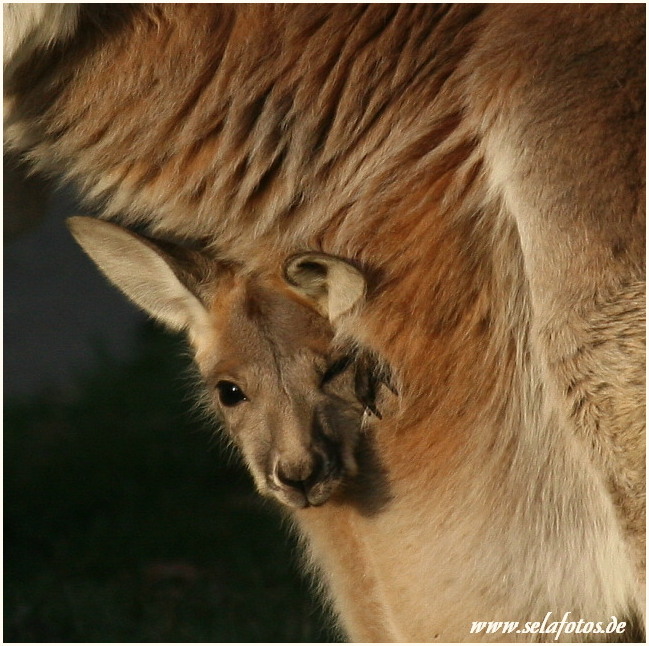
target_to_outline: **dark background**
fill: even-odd
[[[188,354],[181,338],[167,334],[149,322],[105,281],[69,236],[63,220],[79,211],[71,190],[59,190],[52,198],[40,179],[27,184],[10,170],[5,174],[4,315],[4,501],[5,539],[4,642],[108,642],[331,641],[335,639],[311,592],[311,583],[299,575],[299,551],[279,510],[259,498],[235,456],[229,454],[212,422],[201,417],[193,408]]]

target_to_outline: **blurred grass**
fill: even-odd
[[[335,640],[309,590],[309,584],[298,576],[295,543],[282,528],[280,515],[255,494],[248,476],[212,436],[207,423],[192,412],[187,366],[179,341],[149,326],[143,334],[141,355],[127,366],[114,365],[105,357],[103,370],[85,380],[73,402],[63,403],[45,395],[31,401],[5,401],[4,502],[5,533],[4,640],[8,642],[307,642]]]

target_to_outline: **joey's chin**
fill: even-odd
[[[307,489],[306,488],[280,487],[271,482],[266,491],[262,492],[267,496],[273,498],[281,504],[292,509],[303,509],[311,507],[319,507],[325,505],[339,489],[343,478],[337,477],[338,478],[319,482]]]
[[[339,490],[342,480],[340,477],[326,482],[319,483],[312,488],[308,493],[307,498],[309,505],[315,507],[321,506],[328,502],[333,495]]]
[[[311,505],[310,504],[305,493],[297,490],[286,490],[273,487],[266,493],[271,497],[284,506],[293,509],[303,509]]]

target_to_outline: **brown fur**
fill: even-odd
[[[644,10],[638,5],[344,5],[146,5],[112,10],[82,9],[77,34],[6,78],[7,140],[45,170],[63,170],[112,216],[189,239],[209,238],[232,259],[259,266],[297,251],[316,250],[353,260],[368,277],[367,301],[360,314],[341,323],[338,333],[382,356],[394,369],[401,400],[372,433],[373,453],[388,477],[393,502],[380,513],[365,516],[352,506],[329,504],[295,516],[351,638],[362,641],[466,640],[471,619],[541,620],[547,611],[567,611],[590,620],[644,612]]]
[[[284,263],[283,278],[271,271],[251,271],[201,251],[146,238],[111,223],[78,216],[67,221],[73,235],[108,278],[139,306],[173,329],[186,329],[206,388],[204,400],[210,410],[216,412],[242,453],[260,492],[294,509],[321,505],[330,500],[344,482],[348,499],[358,472],[366,438],[361,438],[361,425],[371,413],[380,417],[375,400],[384,377],[374,366],[377,362],[357,349],[337,347],[331,323],[353,310],[364,296],[364,280],[360,272],[346,261],[323,254],[297,254]]]

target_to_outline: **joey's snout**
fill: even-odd
[[[268,484],[273,495],[282,503],[292,507],[301,508],[321,505],[326,502],[338,487],[343,479],[345,472],[339,448],[332,443],[324,445],[306,448],[298,453],[275,453],[271,462],[268,477]]]

